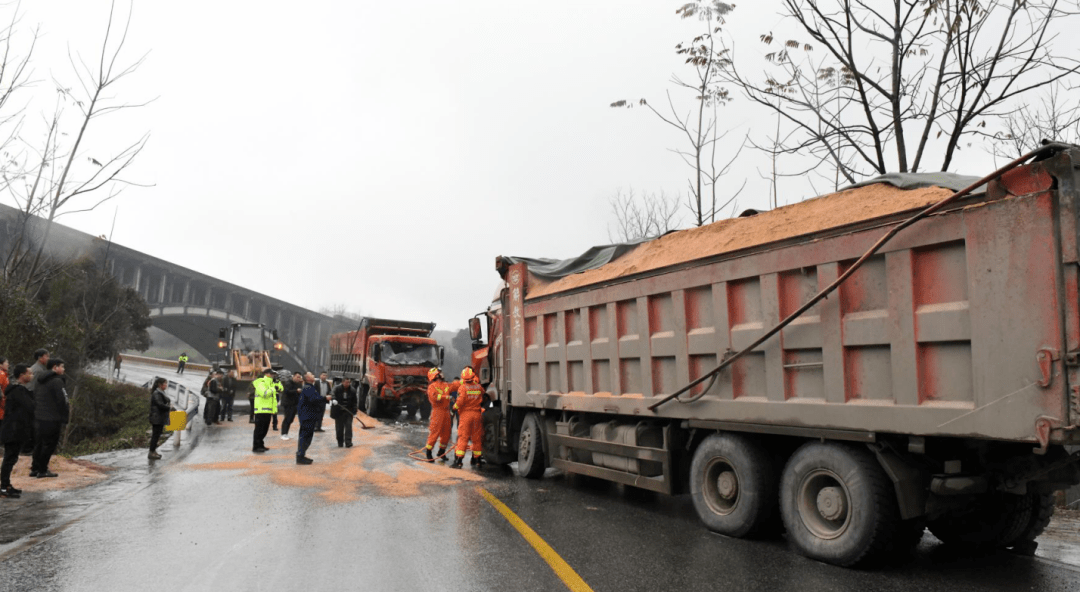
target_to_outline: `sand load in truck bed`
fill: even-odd
[[[940,187],[903,189],[884,183],[877,183],[822,196],[749,217],[724,220],[701,227],[670,233],[658,239],[643,243],[625,255],[601,267],[565,277],[550,283],[531,277],[528,298],[535,298],[699,259],[736,251],[777,241],[811,234],[833,228],[929,206],[951,195],[953,190]]]

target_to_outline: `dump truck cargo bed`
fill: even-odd
[[[717,366],[725,357],[747,346],[833,281],[890,228],[918,209],[952,193],[942,189],[914,194],[876,217],[847,216],[848,222],[802,235],[728,242],[737,248],[685,253],[667,265],[630,268],[626,260],[646,261],[650,243],[604,267],[531,289],[524,264],[503,270],[510,288],[509,383],[512,405],[564,411],[687,420],[687,425],[719,427],[731,422],[792,430],[830,430],[855,441],[879,433],[966,437],[1037,443],[1080,443],[1080,384],[1074,376],[1080,344],[1078,304],[1076,150],[1007,173],[980,194],[969,197],[901,232],[829,297],[704,386],[654,411],[647,408]],[[745,228],[766,228],[773,211],[759,219],[738,219],[685,234],[726,233],[746,237]],[[856,190],[819,199],[821,204],[850,211],[860,205]],[[659,240],[679,243],[679,232]]]

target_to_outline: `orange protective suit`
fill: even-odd
[[[450,443],[452,424],[452,417],[450,412],[451,396],[451,385],[440,379],[429,384],[427,392],[428,398],[431,405],[431,412],[429,422],[429,435],[426,447],[430,451],[438,441],[442,448],[447,448]]]
[[[482,421],[484,389],[478,382],[464,382],[459,387],[457,400],[454,408],[459,412],[458,436],[455,453],[459,457],[463,457],[466,449],[471,439],[474,457],[480,457],[482,453],[483,426]]]

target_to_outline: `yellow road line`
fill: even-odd
[[[488,491],[482,488],[477,488],[480,493],[525,539],[532,546],[570,590],[574,592],[593,592],[580,576],[533,530],[509,508]]]

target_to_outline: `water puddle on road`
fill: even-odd
[[[287,442],[267,439],[270,451],[261,455],[251,455],[239,460],[190,465],[186,468],[202,470],[221,470],[240,471],[243,476],[266,477],[277,486],[318,489],[320,498],[329,503],[353,502],[369,495],[408,497],[423,495],[425,488],[444,487],[485,480],[483,476],[468,469],[450,469],[446,464],[417,462],[406,455],[411,450],[404,442],[399,431],[369,418],[364,418],[364,424],[376,426],[366,430],[354,429],[354,447],[345,449],[332,448],[326,444],[333,442],[333,433],[317,434],[310,452],[317,452],[319,457],[334,456],[331,462],[322,462],[317,458],[313,465],[295,465],[295,440]]]

